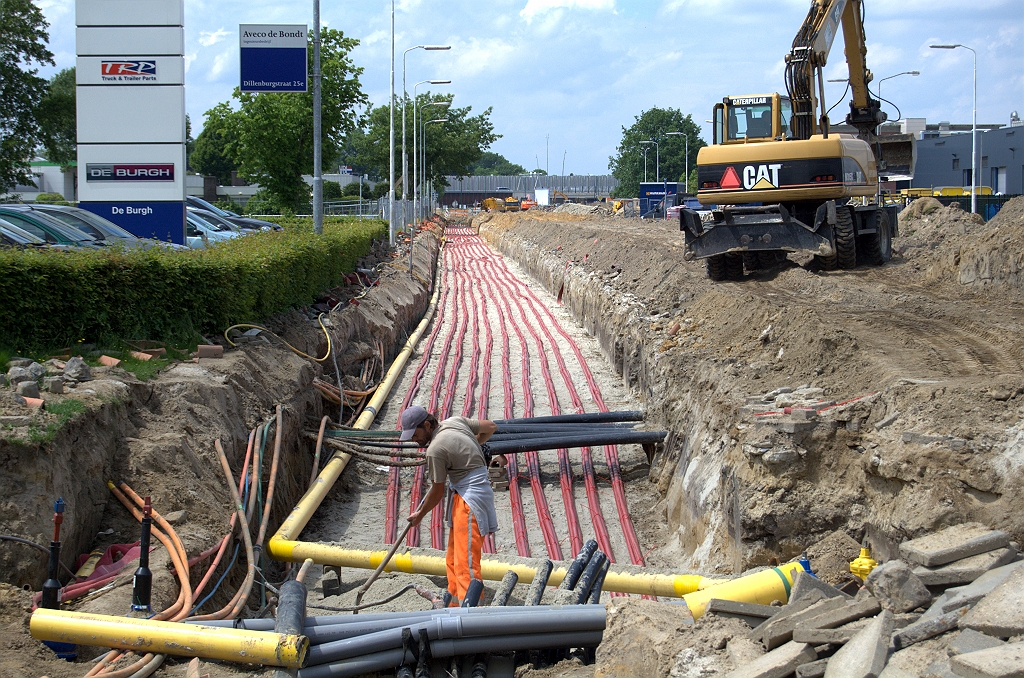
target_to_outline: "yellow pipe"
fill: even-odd
[[[139,654],[164,654],[258,664],[289,668],[302,668],[306,660],[309,644],[307,636],[253,631],[84,613],[37,608],[30,617],[30,635],[37,640],[115,648],[134,651]]]
[[[668,597],[681,597],[686,594],[721,584],[725,581],[707,578],[697,575],[671,575],[618,571],[613,567],[606,576],[602,590]],[[373,550],[347,549],[336,545],[291,541],[278,543],[286,560],[301,562],[308,558],[320,564],[375,570],[386,555],[387,550]],[[445,554],[433,555],[420,552],[399,552],[394,555],[385,570],[439,576],[446,576]],[[481,561],[482,578],[486,580],[500,581],[508,570],[516,571],[521,583],[531,583],[537,567],[529,561],[505,562],[498,556],[485,555]],[[563,566],[553,570],[549,578],[549,585],[559,585],[567,572]]]
[[[267,553],[276,560],[291,561],[296,539],[337,480],[351,458],[348,454],[336,452],[312,485],[267,544]],[[416,345],[429,325],[437,307],[440,294],[440,285],[436,284],[430,303],[423,318],[398,355],[371,399],[355,423],[354,428],[366,430],[372,424],[379,409],[385,401],[413,352]]]
[[[682,597],[695,620],[704,614],[706,606],[711,599],[719,599],[768,605],[775,599],[787,604],[795,575],[803,567],[797,562],[793,562],[729,581],[710,588],[682,596]]]

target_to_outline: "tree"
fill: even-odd
[[[185,120],[185,135],[186,157],[186,168],[191,168],[190,160],[191,156],[195,149],[196,140],[192,137],[192,127],[189,114],[186,113]]]
[[[425,144],[428,181],[433,180],[435,186],[446,187],[445,176],[452,175],[460,177],[470,176],[470,166],[481,158],[484,152],[500,135],[494,133],[490,117],[492,109],[488,108],[477,116],[471,116],[471,107],[457,108],[427,105],[433,103],[447,103],[450,99],[445,95],[435,95],[428,92],[417,96],[417,111],[427,123]],[[389,132],[389,107],[384,105],[369,110],[364,119],[364,133],[356,139],[358,165],[372,168],[371,176],[388,176]],[[406,102],[408,168],[412,172],[413,106],[411,99]],[[397,142],[395,156],[396,178],[396,195],[401,193],[401,144]],[[396,139],[401,140],[401,102],[395,116],[397,125]],[[429,124],[433,120],[447,119],[445,123]],[[417,142],[423,143],[417,130]]]
[[[0,98],[0,194],[10,190],[15,184],[31,182],[29,164],[39,140],[38,106],[46,93],[47,81],[37,75],[38,71],[34,66],[54,63],[52,53],[45,47],[48,40],[47,24],[40,9],[30,0],[0,0]]]
[[[62,70],[50,79],[46,92],[39,104],[37,116],[40,128],[40,138],[48,160],[61,165],[65,171],[77,159],[76,94],[75,67]]]
[[[310,190],[301,175],[313,173],[313,124],[312,93],[241,93],[236,90],[236,97],[240,101],[237,149],[240,173],[251,182],[260,184],[279,198],[282,206],[297,208],[309,199]],[[358,79],[364,69],[354,66],[349,53],[359,44],[358,40],[345,37],[342,31],[326,28],[321,31],[322,158],[337,158],[345,134],[356,127],[355,105],[368,102]],[[309,53],[311,73],[313,51],[311,47]]]
[[[523,166],[512,163],[500,154],[488,151],[483,153],[480,159],[470,165],[469,170],[470,174],[474,176],[500,176],[525,174],[526,170]]]
[[[658,171],[656,165],[660,165],[660,177],[672,181],[684,179],[687,162],[686,153],[686,138],[689,146],[689,168],[695,168],[698,150],[706,145],[699,135],[700,131],[690,115],[683,116],[679,109],[662,109],[656,107],[642,113],[629,128],[623,127],[623,136],[614,156],[609,158],[609,167],[620,183],[615,192],[615,197],[638,197],[639,185],[644,179],[644,152],[647,148],[647,180],[654,181]],[[666,135],[667,132],[683,132],[685,136]],[[655,141],[659,145],[657,150],[653,144],[642,144],[643,141]]]
[[[189,163],[193,169],[203,175],[216,176],[222,185],[230,184],[231,172],[238,169],[237,154],[238,133],[241,122],[239,114],[232,110],[229,103],[223,101],[205,113],[206,120],[202,131],[196,139],[194,149],[191,154]]]

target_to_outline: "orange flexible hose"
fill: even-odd
[[[321,421],[316,444],[312,472],[309,485],[311,487],[319,474],[319,463],[326,426],[330,419],[329,415],[325,415]]]
[[[252,542],[248,522],[245,517],[245,508],[234,485],[234,478],[219,439],[214,444],[220,458],[221,465],[227,479],[232,501],[239,519],[242,537],[246,546],[246,554],[248,562],[248,571],[245,579],[232,600],[223,608],[214,613],[192,617],[190,621],[203,621],[217,619],[223,619],[230,610],[230,618],[236,616],[247,599],[255,577],[255,560]]]

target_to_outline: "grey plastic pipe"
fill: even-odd
[[[604,630],[607,614],[602,606],[586,606],[557,613],[545,613],[539,614],[520,608],[520,612],[501,615],[487,615],[433,619],[364,635],[312,646],[308,652],[307,666],[313,666],[391,649],[402,646],[402,629],[409,628],[415,637],[424,628],[430,641],[494,635],[513,635],[527,633],[547,633],[556,634],[568,632]]]
[[[578,632],[482,637],[435,641],[430,643],[431,655],[436,658],[459,656],[484,652],[510,652],[524,650],[537,650],[568,647],[594,647],[600,644],[604,633],[600,631],[584,631]],[[391,669],[416,660],[401,647],[328,664],[307,667],[298,672],[298,678],[347,678]]]
[[[304,621],[304,634],[315,627],[343,625],[361,625],[367,622],[376,622],[384,620],[395,620],[406,624],[415,619],[424,619],[437,616],[455,616],[485,614],[503,614],[523,611],[522,606],[512,606],[494,607],[488,606],[472,608],[448,608],[403,612],[393,612],[351,615],[339,615],[306,617]],[[195,623],[205,626],[237,628],[249,630],[274,630],[274,619],[244,619],[242,620],[218,620]],[[536,606],[531,608],[531,612],[556,612],[572,609],[564,606],[554,605]]]

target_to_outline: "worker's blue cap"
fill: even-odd
[[[402,412],[401,419],[402,432],[400,437],[400,441],[407,441],[411,439],[419,425],[426,421],[429,415],[427,411],[422,407],[418,406],[412,406],[407,408]]]

